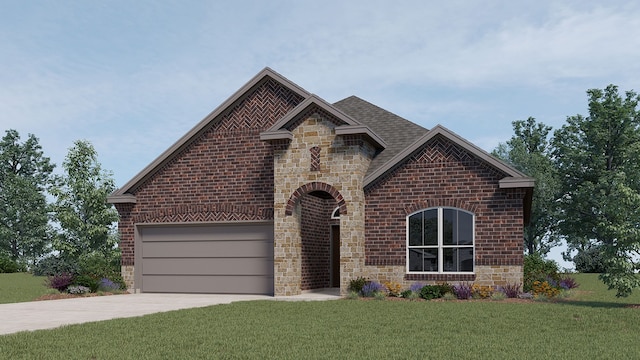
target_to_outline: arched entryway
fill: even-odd
[[[295,191],[288,204],[292,204],[290,213],[298,215],[300,234],[300,290],[308,290],[335,287],[340,287],[340,213],[346,212],[346,207],[344,201],[338,191],[330,185],[323,183],[312,183],[304,186]]]

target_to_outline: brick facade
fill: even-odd
[[[261,141],[261,134],[307,99],[299,93],[268,76],[254,85],[170,156],[125,191],[135,197],[135,203],[115,202],[120,218],[119,227],[123,277],[131,289],[136,281],[135,224],[203,222],[207,223],[255,220],[274,220],[274,295],[293,295],[305,290],[331,286],[331,225],[340,225],[339,277],[341,292],[345,293],[350,280],[360,276],[380,281],[395,281],[407,286],[413,282],[473,281],[486,285],[522,282],[524,188],[501,189],[499,182],[508,175],[442,135],[436,135],[396,166],[365,187],[365,177],[378,148],[365,135],[349,133],[337,135],[336,128],[345,125],[343,119],[317,104],[299,113],[285,128],[291,138]],[[473,274],[406,274],[406,216],[416,211],[437,206],[460,208],[475,214],[475,262]],[[331,219],[331,214],[337,206],[340,210],[340,219]]]
[[[391,173],[368,186],[365,192],[367,202],[365,226],[366,242],[366,265],[371,266],[387,266],[390,274],[382,275],[378,269],[370,273],[375,276],[389,278],[401,283],[408,283],[413,281],[438,282],[474,281],[486,266],[513,266],[521,268],[523,257],[523,205],[524,191],[520,189],[500,189],[497,182],[506,176],[499,172],[443,137],[438,136],[425,145]],[[437,206],[456,207],[475,214],[475,274],[406,274],[406,217],[416,211]]]

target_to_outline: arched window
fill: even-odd
[[[438,207],[418,211],[407,216],[407,271],[411,273],[468,273],[474,271],[474,239],[475,217],[472,213],[456,208]]]
[[[340,219],[340,208],[338,205],[333,211],[331,217],[331,219]]]

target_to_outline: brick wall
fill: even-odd
[[[136,197],[137,204],[117,204],[121,218],[119,224],[123,252],[122,265],[134,265],[134,223],[257,220],[273,220],[273,151],[270,145],[259,140],[259,133],[267,128],[302,101],[300,97],[270,78],[265,78],[202,132],[187,146],[153,175],[132,191]]]
[[[365,189],[366,202],[365,219],[365,244],[366,264],[372,266],[387,266],[404,274],[406,262],[406,216],[415,211],[429,207],[446,206],[460,208],[474,213],[476,222],[475,243],[475,256],[476,274],[482,266],[501,265],[521,266],[523,257],[522,210],[524,191],[517,189],[499,189],[498,182],[504,175],[487,166],[481,161],[442,137],[435,137],[405,163],[391,173]],[[402,280],[465,281],[475,281],[475,275],[469,274],[406,274]]]

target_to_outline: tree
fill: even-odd
[[[501,144],[493,151],[493,155],[511,164],[517,169],[534,178],[536,182],[534,190],[530,222],[524,229],[524,246],[528,254],[535,254],[546,255],[552,247],[557,246],[560,242],[560,237],[556,228],[557,220],[557,212],[555,201],[559,188],[557,172],[551,158],[551,148],[548,139],[552,128],[536,121],[533,117],[529,117],[526,121],[520,120],[513,122],[514,136],[505,144]]]
[[[639,98],[635,92],[629,90],[622,99],[616,86],[610,85],[603,90],[593,89],[587,91],[589,99],[589,117],[578,115],[567,117],[567,124],[554,133],[555,159],[561,178],[563,196],[558,199],[562,210],[559,226],[571,247],[586,249],[595,246],[600,248],[605,271],[599,276],[609,288],[617,290],[617,296],[628,296],[640,283],[636,273],[640,268],[639,259],[640,251],[640,164],[637,157],[640,152],[640,113],[637,109]]]
[[[56,184],[51,191],[56,199],[54,205],[55,217],[60,226],[61,230],[54,242],[54,247],[60,252],[63,257],[76,260],[85,255],[97,252],[107,255],[115,250],[117,242],[114,225],[118,218],[117,212],[113,206],[107,203],[107,197],[115,188],[111,173],[103,170],[97,159],[97,154],[93,146],[87,141],[76,141],[68,153],[62,166],[66,174],[56,177]]]
[[[50,162],[49,158],[45,157],[37,138],[31,133],[25,141],[21,143],[19,133],[12,129],[6,131],[5,135],[0,142],[0,205],[0,252],[4,251],[15,261],[33,262],[47,251],[50,237],[49,219],[45,192],[51,183],[51,176],[54,166]]]

